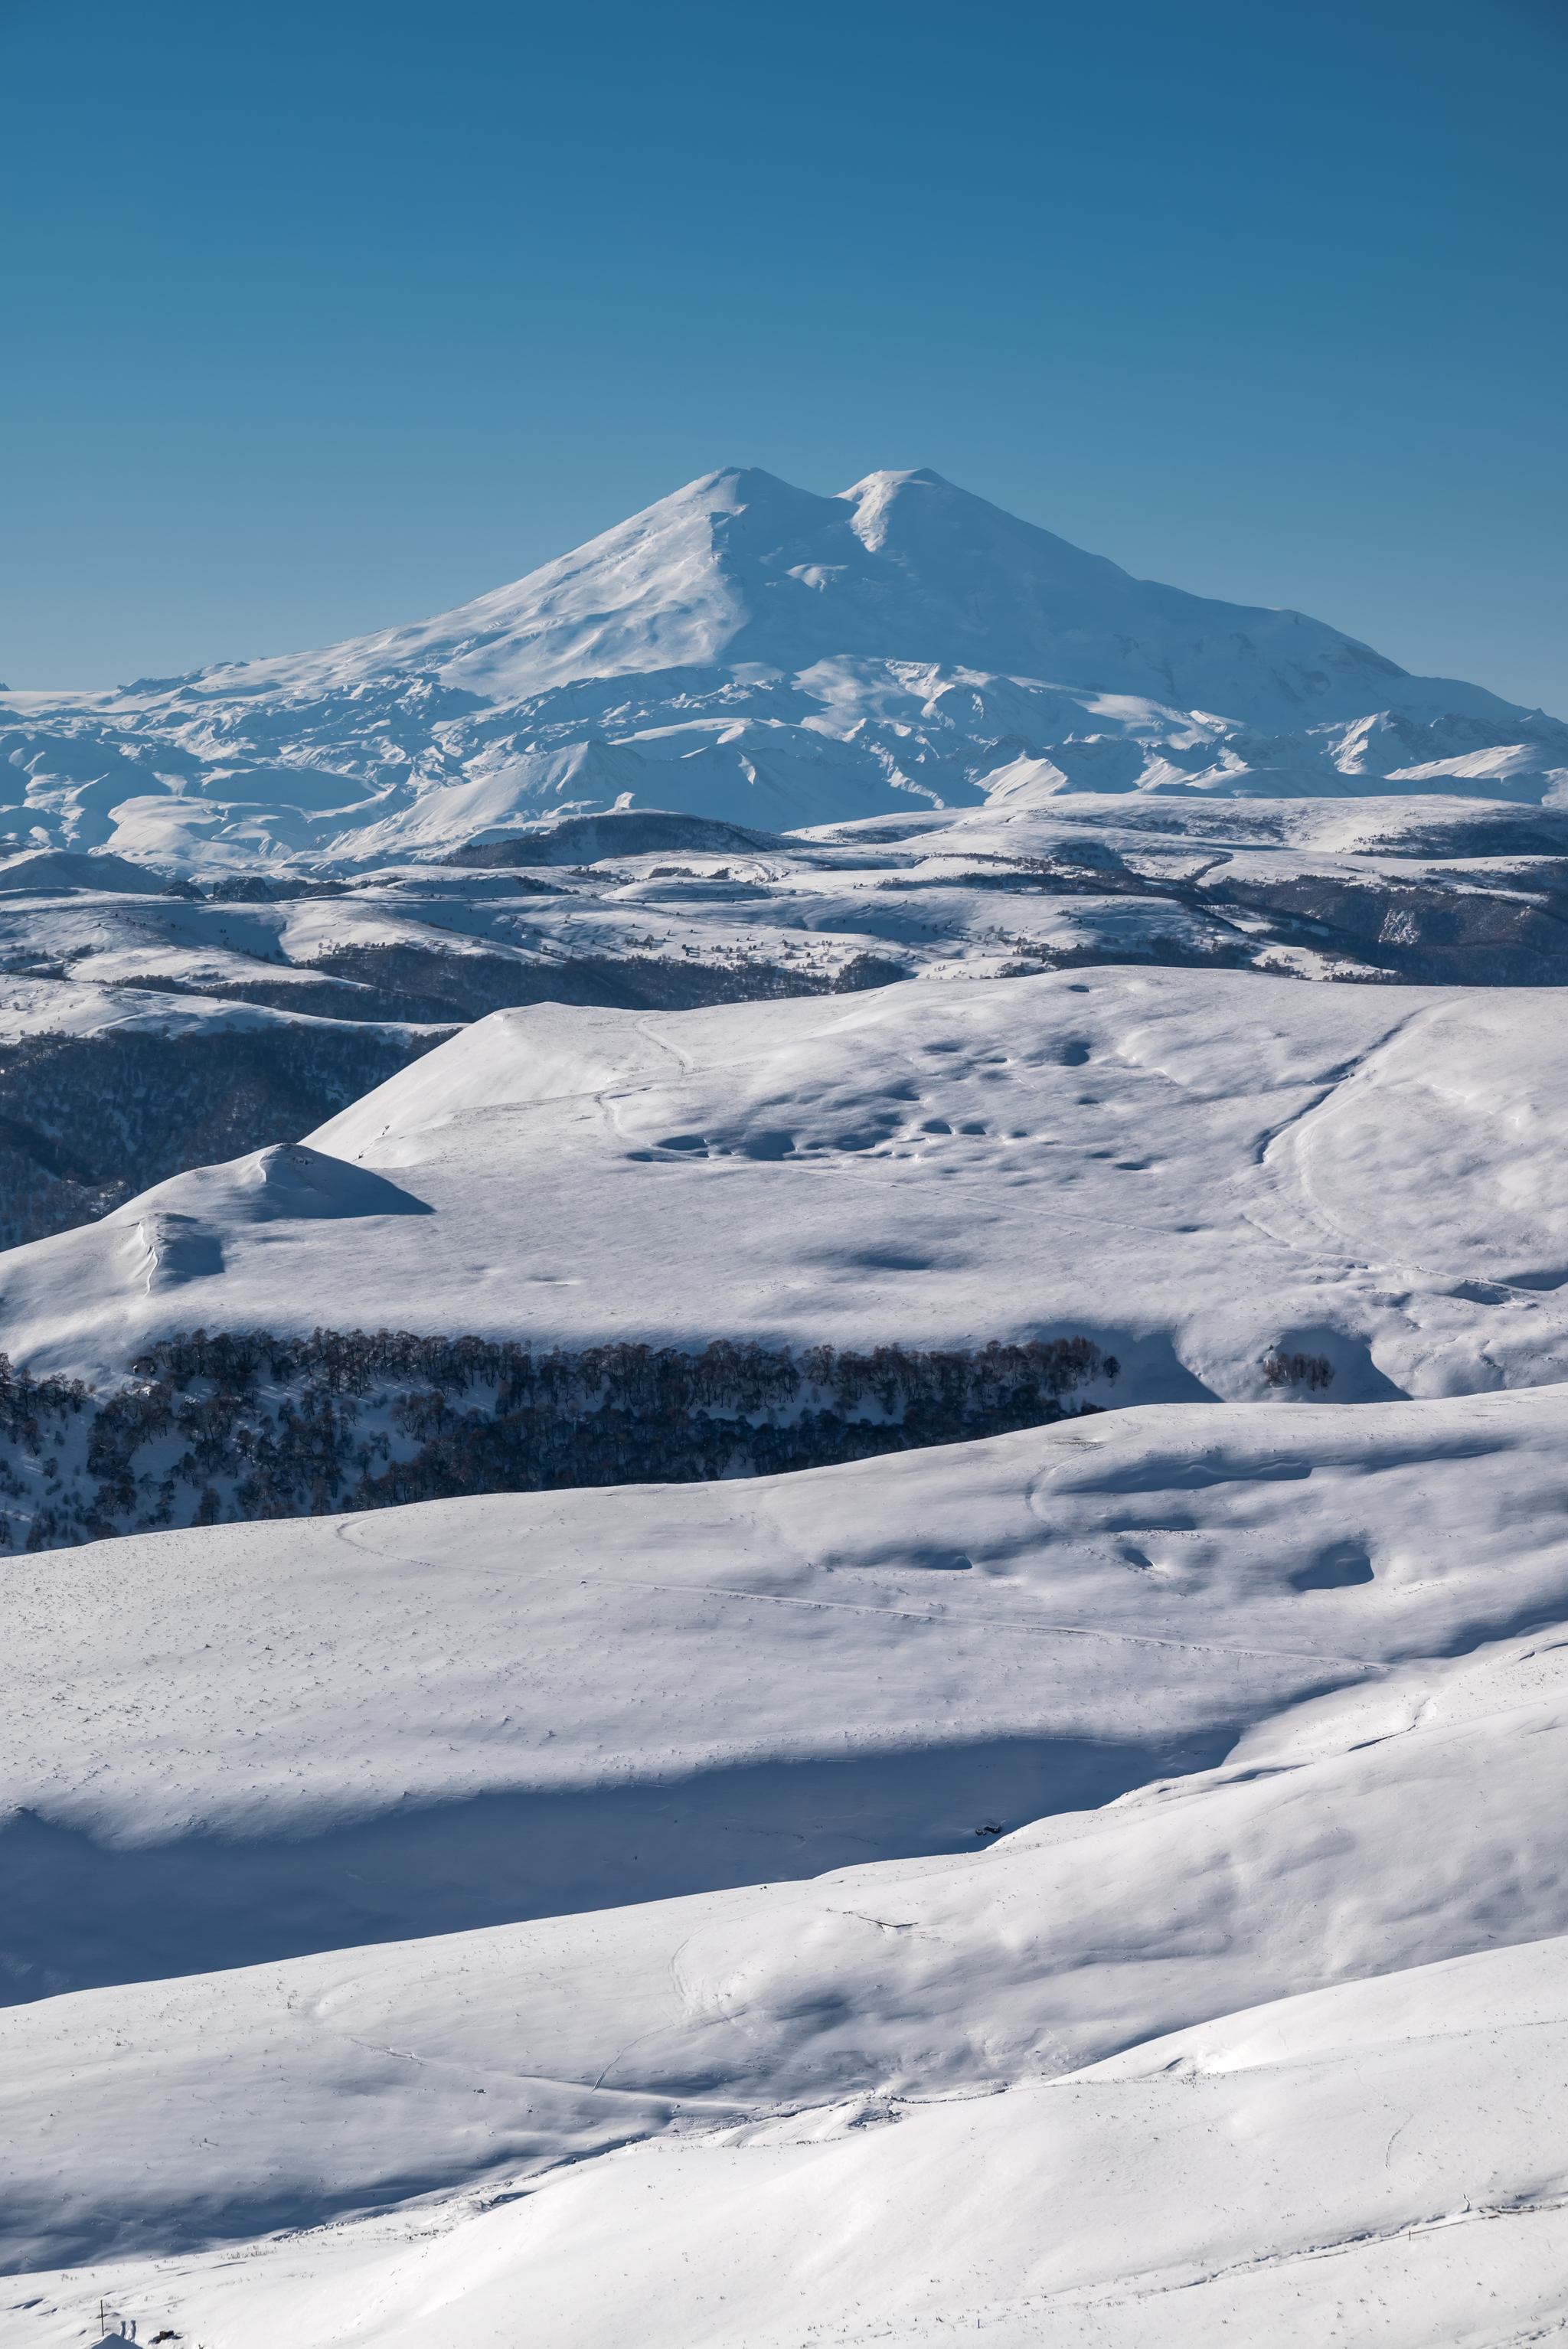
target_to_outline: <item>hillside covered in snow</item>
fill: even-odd
[[[0,1349],[25,1375],[0,1392],[5,1525],[18,1546],[221,1518],[364,1507],[473,1491],[756,1473],[987,1434],[1090,1405],[1326,1395],[1340,1402],[1534,1386],[1568,1378],[1568,1217],[1562,1195],[1563,1050],[1553,990],[1319,988],[1259,973],[1109,968],[652,1013],[538,1003],[470,1025],[294,1145],[178,1174],[93,1223],[0,1255]]]
[[[0,850],[100,849],[179,871],[349,870],[445,853],[479,834],[616,808],[660,808],[774,832],[885,814],[1087,792],[1284,797],[1443,792],[1539,803],[1568,792],[1568,726],[1460,681],[1411,677],[1365,645],[1305,615],[1224,604],[1141,580],[923,471],[873,473],[839,497],[802,492],[753,468],[706,475],[572,554],[452,613],[304,656],[249,661],[97,693],[0,693]]]
[[[293,1142],[465,1024],[497,1010],[546,1003],[671,1012],[729,1003],[863,993],[907,979],[948,983],[1130,965],[1258,973],[1380,988],[1415,985],[1556,988],[1568,977],[1568,810],[1416,795],[1351,802],[1116,799],[1072,793],[1047,801],[767,835],[713,820],[652,813],[567,818],[521,838],[467,847],[438,865],[401,864],[346,884],[245,878],[165,889],[156,872],[114,856],[39,852],[0,871],[0,1248],[80,1226],[191,1165]]]
[[[1568,1788],[1563,1390],[1341,1406],[1171,1404],[794,1478],[434,1504],[362,1519],[150,1535],[9,1567],[2,1953],[0,2312],[21,2349],[68,2349],[106,2301],[121,2337],[345,2349],[373,2335],[409,2349],[500,2349],[528,2321],[566,2349],[921,2343],[974,2331],[1016,2349],[1243,2340],[1501,2347],[1561,2329],[1568,2183],[1557,2116],[1568,2028],[1568,1903],[1557,1824]]]
[[[1302,615],[1222,605],[1140,580],[923,472],[876,474],[833,499],[738,470],[709,475],[526,579],[434,620],[327,649],[89,694],[0,694],[0,1247],[82,1225],[188,1166],[292,1142],[469,1020],[541,1001],[661,1010],[1130,961],[1367,983],[1557,986],[1568,971],[1568,728],[1461,682],[1410,678],[1360,643]]]

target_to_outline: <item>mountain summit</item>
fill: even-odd
[[[415,627],[352,641],[316,656],[208,673],[207,690],[221,678],[338,684],[436,667],[444,686],[518,700],[579,681],[726,664],[795,673],[824,659],[892,661],[979,670],[1223,711],[1253,721],[1357,714],[1405,673],[1353,639],[1300,615],[1219,604],[1144,581],[923,471],[873,473],[836,497],[799,491],[759,470],[731,468],[706,476],[523,580]]]
[[[1413,678],[1359,641],[1305,615],[1207,600],[1131,574],[923,471],[873,472],[836,497],[799,490],[756,468],[707,474],[526,578],[427,622],[353,639],[318,653],[233,665],[98,694],[3,696],[0,811],[12,852],[104,848],[211,869],[269,864],[355,864],[441,853],[481,832],[619,807],[660,807],[776,830],[891,812],[1079,790],[1290,796],[1439,790],[1536,802],[1568,791],[1568,729],[1463,682]]]

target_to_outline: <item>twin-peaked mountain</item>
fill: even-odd
[[[1568,727],[1468,684],[1411,677],[1359,641],[1303,614],[1223,604],[1142,580],[923,471],[874,473],[838,497],[802,492],[753,468],[709,474],[529,576],[433,619],[302,656],[241,663],[95,693],[0,697],[0,853],[98,848],[205,873],[248,866],[359,865],[440,854],[478,834],[618,807],[660,808],[776,831],[872,815],[1078,792],[1301,797],[1438,791],[1533,802],[1568,790]]]

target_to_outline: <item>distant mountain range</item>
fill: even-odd
[[[1436,792],[1535,803],[1568,801],[1568,725],[1463,682],[1412,677],[1361,642],[1303,614],[1223,604],[1142,580],[923,471],[874,473],[836,498],[798,490],[756,469],[728,469],[706,476],[529,577],[434,619],[303,656],[228,665],[97,693],[0,694],[0,862],[39,851],[105,851],[181,872],[344,870],[441,856],[461,843],[576,815],[654,807],[768,831],[1085,792],[1292,798]]]

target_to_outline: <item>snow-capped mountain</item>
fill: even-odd
[[[103,848],[195,870],[369,864],[439,854],[481,833],[621,806],[663,808],[776,831],[891,812],[1086,791],[1298,796],[1442,791],[1533,802],[1568,792],[1568,727],[1462,682],[1411,677],[1359,641],[1303,614],[1223,604],[1142,580],[923,471],[873,473],[838,497],[811,494],[752,468],[706,476],[528,577],[434,619],[299,657],[240,663],[99,693],[0,696],[0,817],[13,851]]]
[[[1145,584],[921,472],[874,475],[837,499],[734,471],[709,476],[527,580],[417,628],[103,695],[6,696],[0,776],[0,1229],[48,1234],[0,1254],[0,2272],[6,2343],[465,2349],[539,2336],[556,2349],[841,2349],[982,2333],[1004,2349],[1253,2341],[1505,2349],[1568,2325],[1568,2184],[1552,2090],[1568,2059],[1568,1571],[1560,1472],[1568,1418],[1568,1058],[1557,1022],[1568,956],[1568,728],[1461,684],[1412,678],[1326,625]]]

